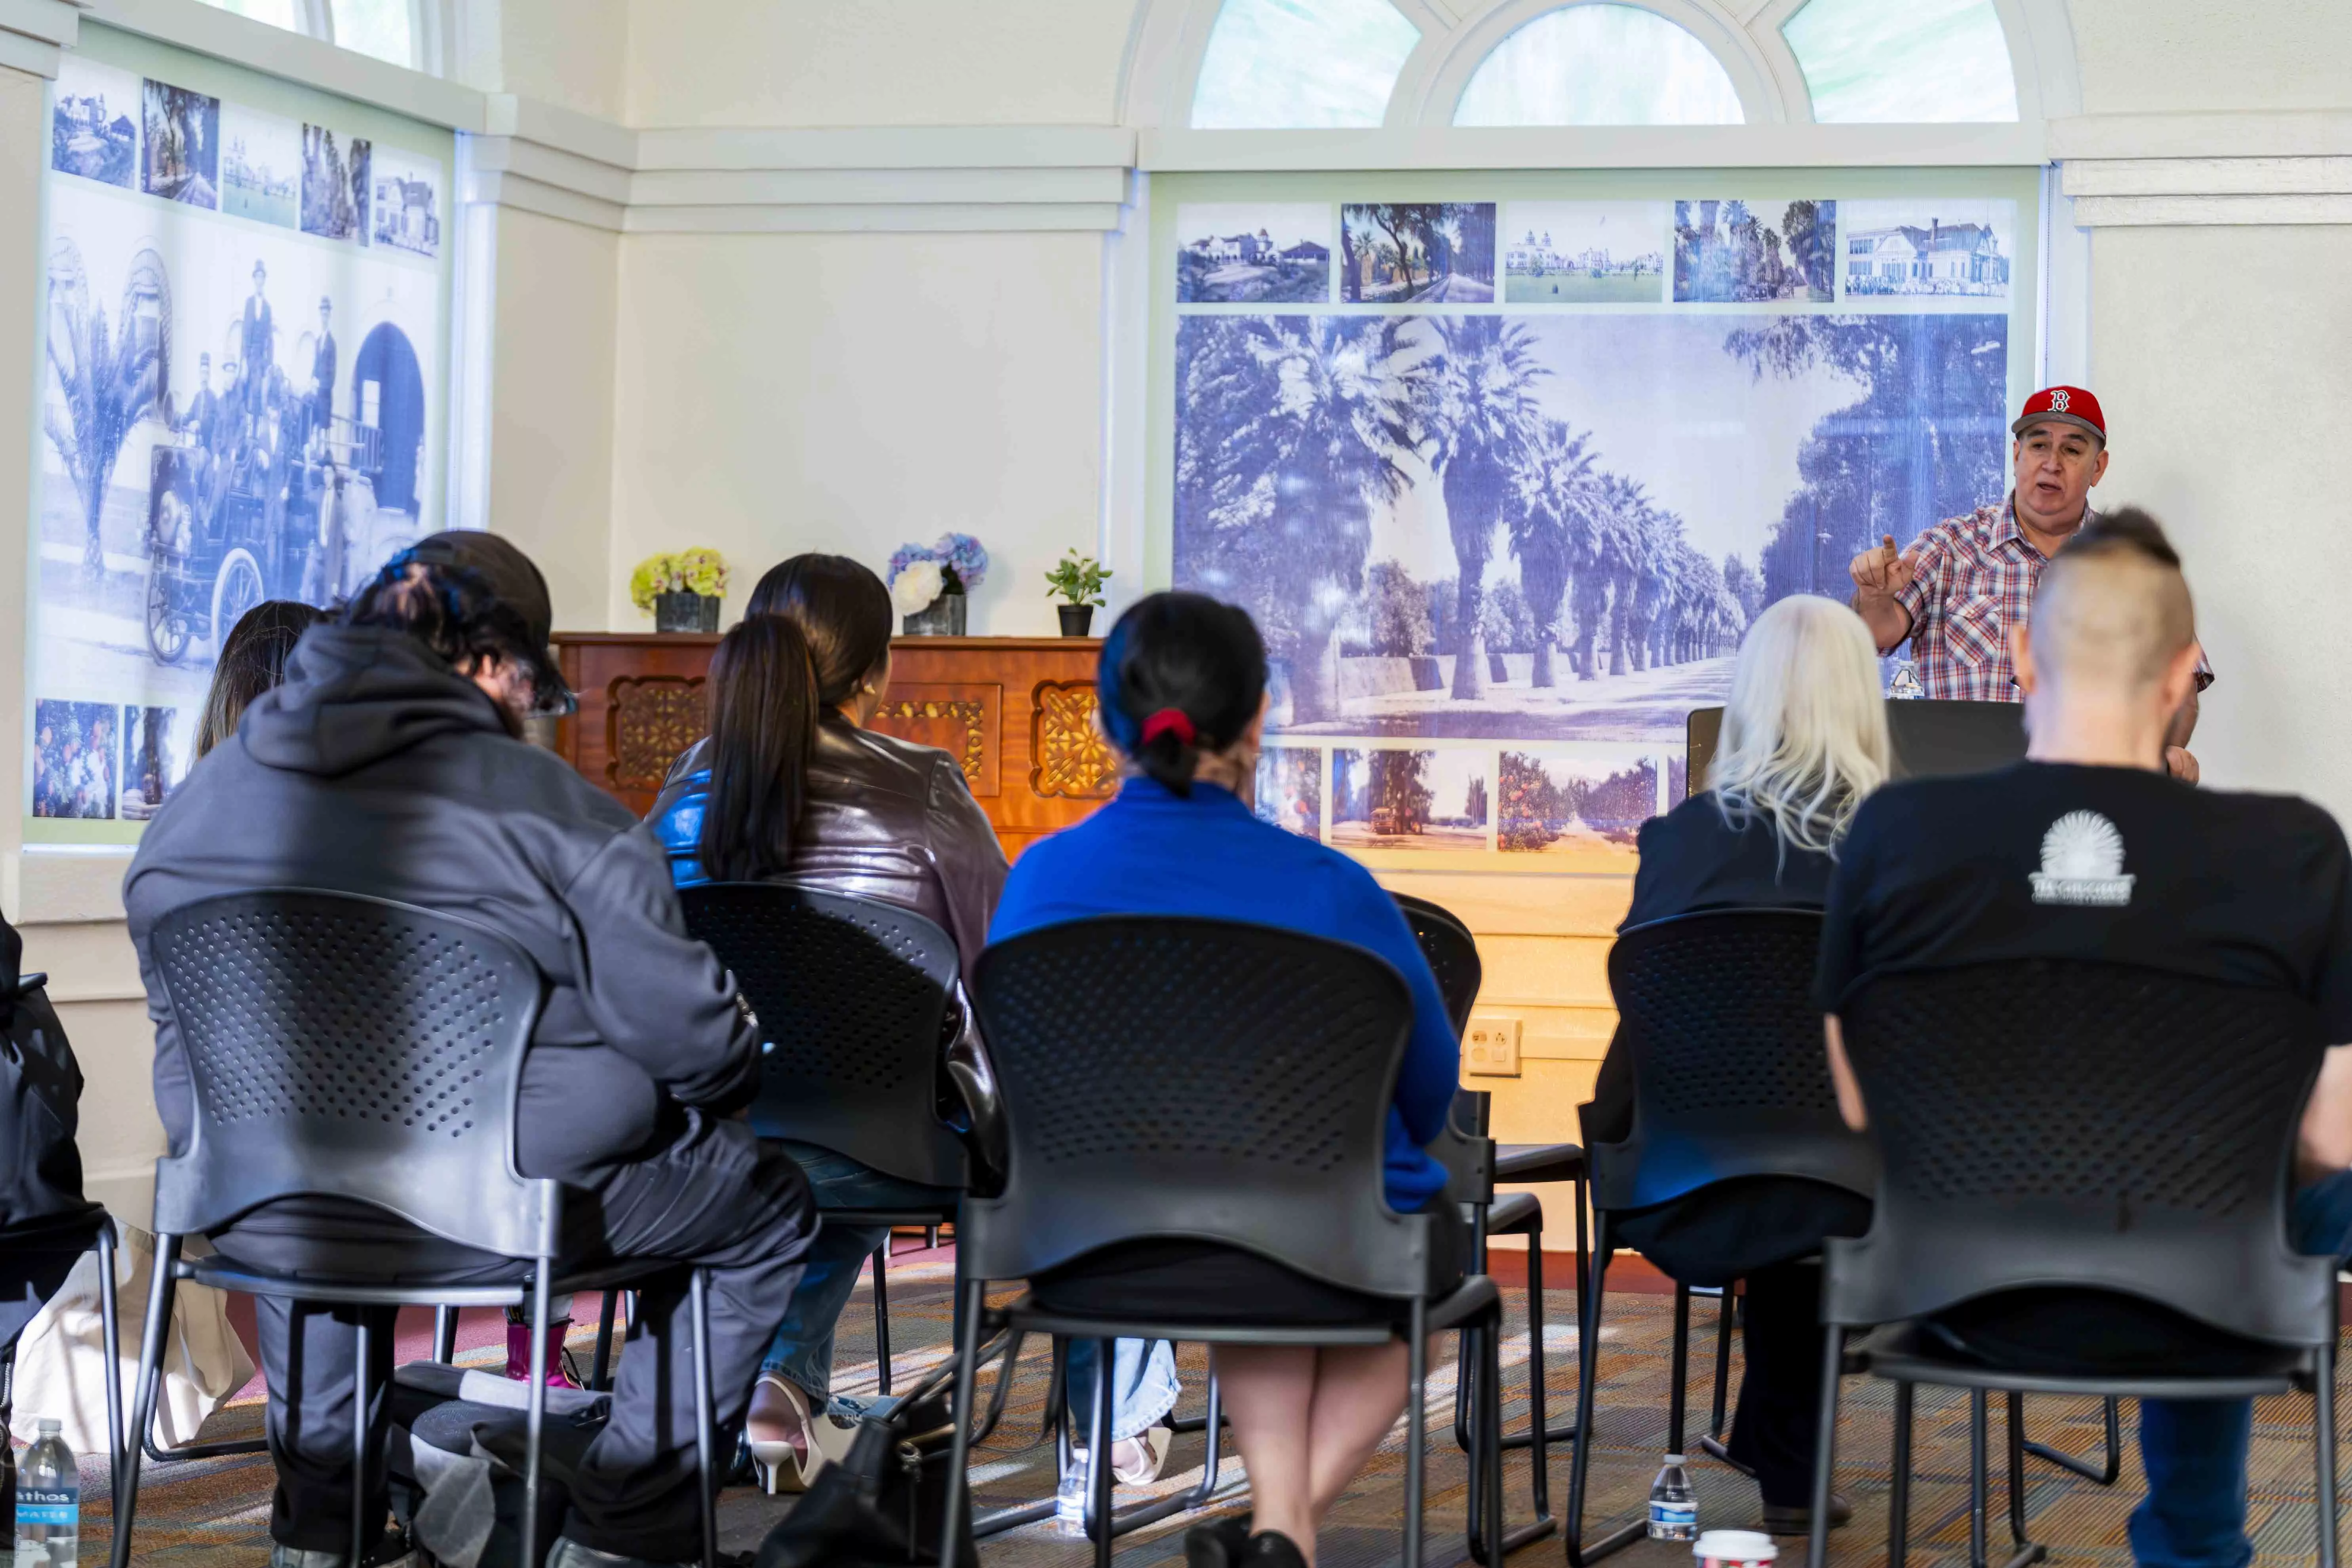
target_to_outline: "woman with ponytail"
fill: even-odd
[[[769,880],[897,904],[937,922],[955,940],[967,977],[981,951],[1007,867],[999,841],[950,754],[868,729],[887,693],[893,613],[887,591],[871,570],[845,557],[804,553],[772,568],[753,591],[745,619],[720,640],[709,672],[711,734],[678,759],[648,819],[678,883]],[[887,1240],[884,1229],[826,1223],[805,1258],[805,1272],[763,1363],[746,1424],[751,1447],[773,1486],[796,1491],[850,1444],[856,1426],[829,1414],[834,1329],[866,1258]],[[816,1145],[790,1144],[822,1207],[931,1205],[956,1194],[885,1175]],[[950,1059],[959,1076],[986,1083],[985,1062],[968,1027],[942,1058],[943,1100],[963,1100],[947,1082]]]
[[[1388,1125],[1385,1174],[1390,1206],[1440,1215],[1442,1237],[1459,1228],[1444,1197],[1444,1173],[1425,1149],[1443,1131],[1458,1084],[1459,1053],[1435,979],[1400,909],[1366,869],[1337,852],[1257,819],[1252,806],[1269,673],[1260,636],[1244,611],[1193,593],[1150,595],[1120,616],[1103,647],[1097,679],[1103,728],[1127,764],[1118,796],[1082,824],[1029,847],[1007,881],[990,935],[997,942],[1047,924],[1119,914],[1196,916],[1279,926],[1368,948],[1392,965],[1409,984],[1414,1016]],[[1187,1534],[1188,1563],[1311,1568],[1319,1522],[1402,1412],[1407,1388],[1407,1349],[1401,1340],[1376,1347],[1217,1346],[1214,1363],[1254,1494],[1254,1518],[1210,1521]],[[1248,1322],[1321,1322],[1361,1317],[1366,1301],[1262,1259],[1196,1243],[1156,1242],[1113,1248],[1031,1282],[1040,1303],[1076,1311],[1113,1309],[1140,1285],[1171,1310],[1213,1321],[1244,1309]]]

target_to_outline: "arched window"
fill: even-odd
[[[1658,125],[1738,124],[1746,120],[1738,93],[1722,63],[1691,33],[1649,10],[1616,4],[1572,5],[1537,17],[1513,32],[1483,60],[1461,96],[1453,122],[1462,126]]]
[[[205,0],[217,7],[255,20],[313,37],[408,68],[426,68],[420,47],[423,31],[420,7],[435,0]]]
[[[1781,29],[1804,73],[1816,121],[1854,123],[2016,121],[2019,118],[2016,85],[2005,32],[1991,0],[1908,0],[1897,6],[1880,0],[1810,0]]]
[[[1192,126],[1202,129],[1373,128],[1381,125],[1399,74],[1422,37],[1419,30],[1386,0],[1224,0],[1203,55],[1191,114]]]

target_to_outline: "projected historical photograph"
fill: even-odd
[[[1658,303],[1664,300],[1669,206],[1664,202],[1529,202],[1506,205],[1501,246],[1507,302],[1538,304]]]
[[[117,773],[116,733],[120,715],[113,705],[103,703],[40,700],[35,704],[33,759],[33,816],[107,820],[114,817]]]
[[[2009,296],[2011,261],[2015,247],[2015,204],[2010,201],[1932,199],[1898,201],[1853,201],[1843,204],[1843,237],[1839,248],[1841,282],[1847,299],[1867,296],[1950,296],[2003,300]]]
[[[139,118],[142,112],[141,79],[134,74],[96,63],[69,49],[60,54],[52,121],[52,170],[121,188],[134,188],[138,174]]]
[[[1791,593],[1846,594],[1849,557],[1887,532],[1906,542],[1928,525],[1999,498],[2006,489],[2008,318],[2001,314],[1694,313],[1663,308],[1643,313],[1191,315],[1177,323],[1173,580],[1244,605],[1265,632],[1276,670],[1274,731],[1318,735],[1680,742],[1688,710],[1723,700],[1740,637],[1764,605]]]
[[[303,232],[325,238],[367,242],[372,145],[367,139],[340,137],[331,128],[307,123],[302,132],[303,159],[300,226]]]
[[[1579,753],[1505,750],[1498,758],[1497,846],[1505,853],[1577,850],[1633,851],[1642,822],[1659,813],[1659,767],[1654,758],[1618,760]]]
[[[144,82],[142,187],[147,194],[190,205],[218,210],[220,102],[217,99],[152,79]]]
[[[1674,301],[1748,303],[1786,300],[1828,303],[1835,298],[1835,241],[1838,202],[1828,200],[1752,205],[1741,200],[1685,200],[1674,203]]]
[[[1262,820],[1309,838],[1319,838],[1322,796],[1320,749],[1311,747],[1267,746],[1260,752],[1255,773],[1255,815]]]
[[[1496,208],[1491,204],[1369,204],[1345,205],[1342,210],[1342,300],[1350,304],[1449,303],[1490,304],[1496,298]]]
[[[442,244],[442,174],[438,163],[394,149],[376,145],[370,153],[373,244],[427,258],[437,257]]]
[[[192,711],[171,708],[124,706],[119,722],[122,743],[118,819],[144,822],[156,812],[185,776],[193,761],[194,735]]]
[[[1482,850],[1486,847],[1490,811],[1489,758],[1485,752],[1463,749],[1433,750],[1341,749],[1332,752],[1332,843],[1348,848],[1402,850]]]
[[[224,106],[222,113],[222,212],[288,228],[297,227],[302,162],[301,128],[299,121],[258,111],[233,102]]]
[[[1322,204],[1186,204],[1178,214],[1177,297],[1179,303],[1326,302],[1331,294],[1331,207]]]

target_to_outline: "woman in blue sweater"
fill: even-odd
[[[1441,1203],[1445,1174],[1425,1148],[1442,1131],[1458,1085],[1459,1053],[1435,979],[1398,906],[1366,870],[1342,855],[1255,818],[1253,786],[1266,708],[1266,658],[1246,613],[1196,594],[1150,595],[1122,616],[1104,645],[1097,676],[1103,726],[1128,765],[1119,795],[1086,822],[1030,847],[1010,872],[991,928],[992,942],[1053,923],[1118,914],[1196,915],[1283,927],[1368,948],[1392,965],[1410,985],[1414,1020],[1386,1127],[1386,1197],[1400,1213]],[[1215,1352],[1224,1403],[1253,1486],[1255,1536],[1229,1521],[1195,1528],[1187,1540],[1192,1564],[1311,1565],[1318,1523],[1392,1426],[1407,1395],[1407,1348],[1399,1341],[1379,1348],[1223,1346]],[[1361,1318],[1362,1300],[1257,1258],[1182,1242],[1133,1248],[1092,1279],[1081,1264],[1036,1283],[1040,1296],[1074,1308],[1115,1302],[1147,1281],[1154,1298],[1213,1318],[1245,1302],[1249,1321],[1309,1322]]]

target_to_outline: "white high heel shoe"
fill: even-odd
[[[761,1373],[755,1386],[755,1400],[760,1388],[772,1385],[780,1392],[791,1413],[789,1418],[805,1436],[808,1453],[804,1460],[791,1441],[746,1441],[762,1489],[767,1495],[803,1492],[827,1465],[845,1456],[855,1440],[856,1426],[841,1424],[824,1412],[811,1413],[807,1395],[799,1386],[776,1373]]]

